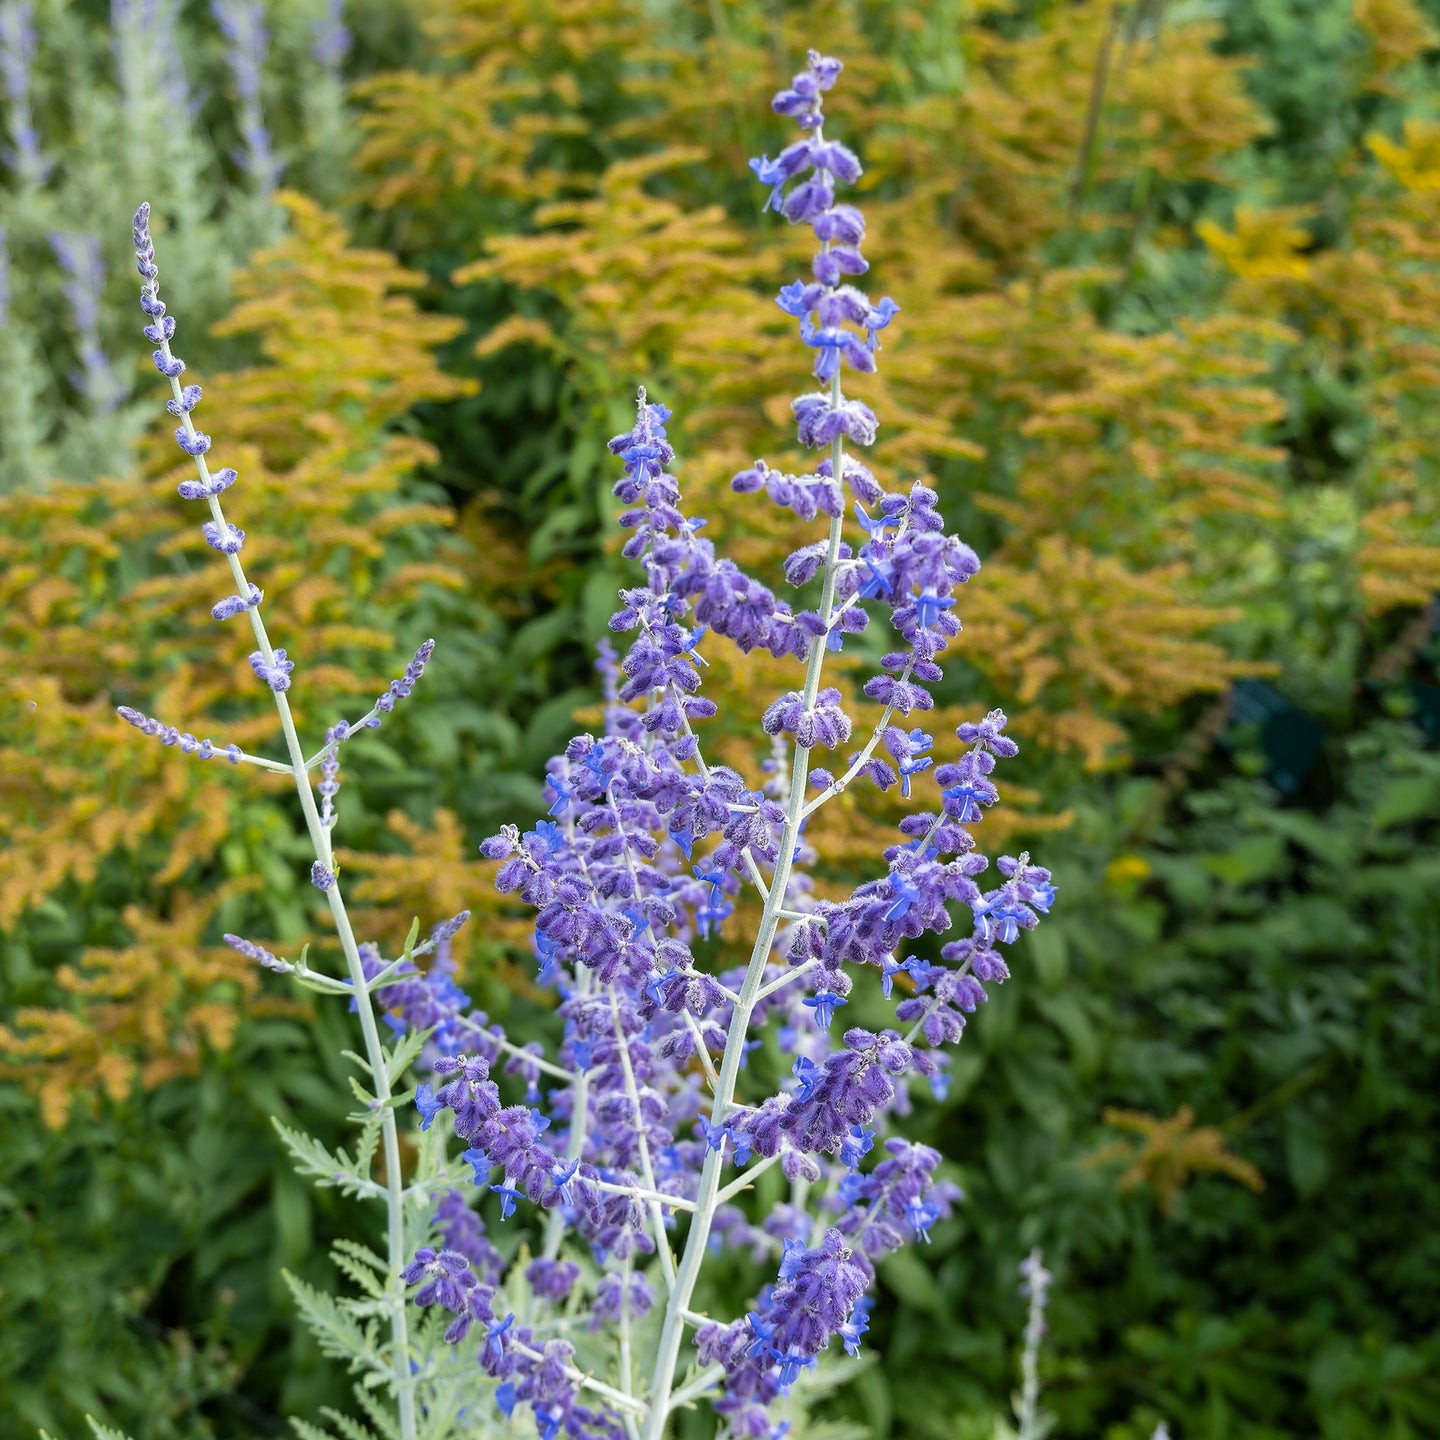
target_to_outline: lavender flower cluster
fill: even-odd
[[[843,372],[875,370],[878,338],[899,307],[871,300],[847,280],[865,272],[863,214],[834,195],[861,172],[854,153],[823,135],[822,99],[842,67],[812,51],[808,66],[773,103],[805,133],[776,158],[751,162],[777,211],[812,228],[819,242],[811,277],[780,290],[825,388],[793,402],[800,442],[828,452],[809,474],[786,474],[759,460],[732,483],[806,518],[829,517],[829,536],[790,555],[785,579],[812,603],[791,605],[716,551],[670,473],[669,410],[640,394],[635,427],[609,442],[625,473],[614,489],[644,583],[623,592],[611,629],[634,635],[625,656],[601,655],[609,700],[603,734],[578,736],[547,768],[549,815],[528,831],[509,825],[481,847],[499,866],[497,885],[534,908],[538,976],[560,992],[562,1084],[507,1107],[491,1071],[501,1052],[442,966],[378,992],[397,1025],[430,1026],[436,1081],[416,1094],[424,1129],[446,1115],[477,1185],[499,1196],[502,1221],[528,1203],[549,1214],[548,1243],[528,1275],[536,1302],[560,1316],[581,1272],[557,1259],[561,1235],[581,1244],[600,1271],[588,1306],[595,1320],[636,1319],[663,1302],[664,1320],[648,1391],[622,1372],[619,1403],[579,1404],[586,1389],[567,1340],[538,1341],[503,1305],[491,1247],[469,1215],[458,1237],[456,1195],[446,1196],[445,1247],[419,1249],[406,1273],[419,1303],[453,1313],[446,1338],[461,1346],[483,1331],[474,1360],[498,1382],[501,1409],[528,1402],[541,1436],[662,1435],[677,1403],[706,1395],[734,1437],[780,1435],[770,1408],[836,1339],[854,1354],[866,1329],[875,1262],[901,1245],[924,1240],[958,1197],[931,1148],[892,1136],[875,1152],[876,1135],[905,1107],[912,1074],[943,1090],[946,1045],[1009,970],[1000,952],[1051,907],[1051,876],[1024,856],[1002,859],[993,889],[969,829],[996,800],[995,763],[1017,753],[1000,711],[960,727],[961,754],[936,765],[933,735],[892,722],[931,708],[939,655],[959,630],[955,591],[979,569],[973,550],[945,532],[935,492],[921,483],[890,493],[845,446],[872,443],[877,418],[842,389]],[[705,758],[698,726],[717,710],[701,690],[702,645],[711,634],[805,663],[805,682],[766,709],[761,728],[789,751],[784,772],[760,786]],[[806,818],[855,781],[893,788],[916,805],[883,855],[885,871],[840,902],[814,900],[804,869]],[[864,744],[831,769],[810,765],[813,750],[842,751],[856,730],[838,689],[820,684],[824,657],[879,618],[895,636],[864,693],[885,708]],[[718,1242],[779,1265],[747,1314],[721,1321],[690,1309],[703,1259]],[[720,934],[746,886],[764,903],[748,964],[708,964],[697,945]],[[896,1029],[833,1026],[866,969],[895,1008]],[[785,1074],[775,1093],[737,1097],[739,1070],[767,1031]],[[789,1183],[787,1200],[756,1217],[729,1203],[774,1164]],[[960,914],[966,932],[930,960],[903,953],[924,935],[952,931]],[[698,1377],[676,1392],[675,1372],[690,1329]],[[936,792],[922,804],[916,781],[928,771]],[[843,538],[851,504],[858,538]]]
[[[527,831],[508,825],[480,847],[498,865],[497,886],[532,908],[538,980],[558,992],[561,1039],[553,1058],[490,1023],[458,985],[448,949],[465,911],[391,961],[353,937],[331,841],[341,745],[376,725],[422,678],[432,641],[359,721],[332,724],[318,753],[305,758],[287,704],[294,662],[270,642],[239,558],[246,538],[219,505],[236,473],[208,468],[211,441],[192,421],[201,393],[169,346],[176,325],[159,298],[147,206],[137,212],[134,239],[155,366],[170,381],[176,441],[197,467],[180,492],[207,505],[203,536],[228,564],[236,589],[211,609],[217,621],[245,617],[257,642],[250,664],[278,707],[288,764],[213,745],[124,707],[129,724],[200,759],[219,753],[293,775],[315,851],[311,877],[336,920],[349,976],[324,977],[235,935],[226,940],[260,964],[351,1002],[364,1032],[370,1148],[361,1162],[295,1137],[290,1144],[306,1172],[386,1202],[390,1279],[356,1314],[390,1317],[389,1348],[366,1342],[351,1358],[395,1395],[401,1440],[415,1440],[421,1414],[437,1435],[440,1376],[485,1372],[501,1414],[528,1409],[543,1440],[663,1440],[679,1407],[707,1399],[730,1437],[780,1437],[775,1406],[834,1343],[857,1354],[867,1329],[876,1263],[903,1245],[926,1241],[960,1196],[931,1148],[884,1132],[910,1108],[912,1078],[943,1094],[947,1046],[1008,970],[1002,952],[1052,906],[1051,875],[1022,856],[1002,858],[990,887],[971,829],[997,800],[994,767],[1017,753],[999,710],[958,728],[959,753],[940,760],[934,736],[909,720],[932,708],[941,654],[959,631],[956,592],[979,568],[973,551],[946,531],[932,488],[886,489],[847,448],[873,442],[877,417],[842,387],[846,372],[870,373],[897,306],[849,283],[866,272],[864,215],[834,192],[861,173],[855,154],[824,136],[823,100],[841,63],[814,53],[773,105],[803,131],[777,158],[751,162],[775,209],[817,236],[811,276],[779,291],[823,386],[792,404],[801,444],[825,452],[809,473],[789,474],[758,460],[732,483],[827,529],[785,561],[790,602],[716,552],[670,471],[669,411],[640,393],[634,427],[609,442],[624,471],[614,488],[642,583],[623,591],[610,627],[632,637],[624,655],[601,647],[607,702],[602,733],[577,736],[547,767],[548,814]],[[717,704],[700,693],[708,636],[800,662],[804,679],[758,717],[771,754],[758,783],[705,757],[701,731]],[[877,874],[835,902],[814,897],[805,824],[818,809],[857,782],[894,790],[909,806]],[[825,658],[877,622],[890,642],[863,691],[882,711],[861,740],[839,689],[822,683]],[[715,1317],[695,1308],[706,1260],[721,1247],[747,1252],[772,1275],[743,1314]],[[539,1219],[538,1249],[512,1274],[467,1196],[481,1196],[506,1220]],[[416,1058],[429,1075],[415,1090],[420,1166],[405,1183],[391,1085]],[[745,890],[762,905],[747,957],[731,959],[727,927]],[[870,988],[866,1011],[893,1005],[894,1025],[835,1025],[859,985]],[[762,1213],[741,1201],[773,1167],[784,1197]],[[596,1373],[593,1335],[611,1329],[619,1343],[606,1379]],[[444,1321],[411,1332],[405,1286],[417,1307]],[[385,1184],[367,1170],[376,1135],[384,1143]],[[644,1321],[650,1376],[637,1374],[636,1338]],[[448,1372],[416,1337],[434,1333]]]

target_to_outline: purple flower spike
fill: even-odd
[[[338,81],[340,68],[352,45],[352,38],[343,18],[343,0],[327,0],[325,15],[312,21],[312,38],[311,55],[323,69]]]
[[[336,882],[336,877],[326,865],[317,860],[312,864],[311,877],[312,884],[324,893],[329,892],[334,886]]]
[[[198,740],[192,735],[177,730],[128,706],[119,706],[116,711],[122,719],[146,735],[158,739],[165,746],[178,746],[183,753],[193,755],[200,760],[207,760],[223,754],[233,763],[238,764],[244,756],[240,747],[232,743],[222,749],[209,739]]]
[[[842,366],[866,373],[876,370],[877,332],[887,326],[900,308],[888,297],[875,304],[845,280],[869,270],[859,247],[865,235],[864,217],[855,206],[836,202],[835,185],[855,183],[863,171],[858,157],[844,144],[823,138],[822,94],[840,73],[840,62],[811,51],[806,70],[794,77],[791,88],[776,95],[772,104],[777,113],[792,116],[809,137],[788,146],[774,161],[764,156],[749,162],[758,179],[772,188],[765,207],[775,209],[792,223],[810,223],[821,246],[812,263],[813,282],[797,280],[782,288],[777,298],[780,307],[799,321],[801,340],[817,351],[814,376],[835,385],[834,392],[800,397],[794,405],[801,443],[824,449],[844,437],[862,446],[874,442],[876,417],[860,402],[846,400],[837,390]]]
[[[70,375],[75,387],[101,413],[109,413],[117,407],[123,395],[124,384],[116,375],[102,346],[99,333],[99,301],[104,286],[105,274],[99,241],[95,236],[55,233],[49,238],[65,277],[63,288],[74,324],[80,367]],[[152,337],[157,341],[168,336],[163,329]]]
[[[382,722],[380,716],[393,712],[396,702],[410,695],[414,686],[422,676],[435,648],[435,640],[429,639],[420,646],[401,677],[391,682],[387,690],[377,700],[372,708],[372,712],[363,722],[366,728],[379,729]]]
[[[415,1305],[423,1307],[436,1304],[457,1314],[466,1313],[472,1306],[470,1292],[481,1288],[466,1256],[450,1249],[437,1251],[432,1247],[426,1246],[417,1250],[412,1261],[401,1273],[401,1279],[408,1285],[420,1283],[421,1287],[415,1297]]]
[[[222,937],[226,943],[242,955],[277,973],[291,973],[295,967],[288,962],[280,959],[263,947],[232,933],[226,933]]]
[[[524,1273],[536,1296],[555,1304],[563,1303],[568,1297],[580,1273],[580,1267],[572,1262],[540,1258],[531,1262]]]
[[[14,149],[0,151],[0,157],[25,182],[32,185],[43,184],[53,168],[44,160],[30,102],[31,69],[36,57],[36,35],[31,4],[26,0],[0,5],[0,84],[9,103],[10,129],[15,141]]]
[[[843,400],[837,405],[829,394],[815,393],[798,397],[792,404],[801,443],[812,448],[824,447],[843,436],[860,445],[869,446],[874,442],[878,428],[878,420],[868,406],[859,401]]]
[[[240,102],[240,128],[243,144],[235,159],[255,183],[262,196],[269,199],[282,169],[272,150],[261,107],[261,87],[269,45],[262,5],[256,0],[211,0],[211,9],[226,42],[226,58]]]
[[[148,201],[141,203],[134,216],[132,234],[138,270],[142,277],[148,281],[154,280],[159,273],[154,263],[155,255],[149,228],[150,205]]]

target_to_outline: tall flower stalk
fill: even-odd
[[[257,0],[212,0],[211,9],[226,42],[226,58],[237,93],[242,144],[236,159],[255,187],[256,194],[263,207],[271,204],[282,166],[272,150],[261,107],[261,88],[269,44],[263,9]]]
[[[371,1146],[350,1157],[282,1131],[305,1172],[385,1204],[389,1255],[378,1262],[341,1247],[346,1269],[371,1298],[336,1302],[296,1289],[324,1344],[367,1376],[360,1401],[373,1415],[375,1384],[387,1385],[398,1416],[375,1423],[404,1437],[477,1433],[527,1407],[542,1439],[663,1440],[678,1409],[707,1401],[726,1436],[781,1436],[785,1398],[836,1340],[851,1355],[863,1344],[876,1262],[905,1243],[925,1243],[960,1192],[937,1174],[939,1153],[898,1136],[875,1142],[916,1077],[943,1091],[947,1045],[1008,970],[1000,952],[1051,907],[1051,876],[1023,855],[999,860],[1000,883],[986,891],[971,829],[999,797],[989,775],[1017,750],[1000,711],[959,727],[960,755],[937,764],[934,736],[905,721],[931,708],[939,656],[959,630],[955,593],[979,568],[974,552],[944,530],[935,492],[921,483],[890,492],[851,451],[875,440],[877,417],[843,388],[844,371],[870,372],[897,305],[862,294],[864,216],[835,193],[861,174],[855,153],[824,135],[823,96],[839,78],[840,62],[816,53],[772,105],[803,132],[775,158],[751,162],[776,211],[816,233],[812,273],[777,296],[813,355],[817,389],[792,403],[800,442],[823,456],[810,473],[788,474],[757,460],[732,486],[826,524],[824,537],[788,557],[794,605],[717,553],[670,473],[669,411],[640,391],[633,428],[609,441],[625,472],[614,488],[642,583],[622,591],[611,629],[634,634],[625,656],[601,647],[607,702],[602,733],[577,736],[547,767],[548,815],[527,832],[508,825],[480,847],[498,865],[497,886],[534,908],[537,979],[558,991],[559,1051],[517,1041],[472,1008],[447,959],[456,916],[390,963],[352,933],[330,844],[341,746],[410,691],[430,656],[430,641],[362,723],[332,725],[316,755],[305,758],[287,705],[293,662],[270,642],[239,557],[245,538],[219,506],[235,472],[208,470],[209,439],[192,424],[200,387],[181,384],[143,206],[134,233],[156,366],[171,382],[177,441],[198,467],[180,493],[207,502],[206,540],[228,560],[236,590],[212,609],[217,620],[247,616],[256,641],[251,667],[274,694],[289,761],[251,756],[122,710],[129,723],[198,757],[257,763],[294,777],[315,853],[311,878],[327,899],[346,960],[345,979],[326,978],[236,936],[227,939],[258,962],[353,1002],[365,1040],[367,1133],[383,1146],[384,1183],[369,1175]],[[803,664],[803,679],[759,716],[770,774],[758,784],[706,757],[701,729],[718,707],[699,693],[710,635]],[[895,788],[912,805],[877,874],[840,902],[812,897],[807,821],[856,783]],[[839,689],[824,685],[825,657],[879,618],[894,632],[864,694],[883,708],[859,746]],[[702,1308],[706,1261],[717,1244],[751,1252],[774,1275],[740,1317],[716,1319]],[[503,1224],[539,1213],[534,1257],[506,1268],[469,1194]],[[394,1104],[400,1076],[419,1062],[417,1162],[404,1178]],[[725,927],[744,888],[759,895],[761,917],[742,964],[727,963]],[[868,1009],[892,1005],[896,1028],[833,1027],[859,983]],[[386,1347],[361,1322],[380,1313],[390,1325]],[[392,1052],[381,1045],[376,1011],[400,1038]],[[407,1328],[403,1284],[425,1316]],[[965,917],[963,938],[933,944],[955,921]],[[473,1395],[481,1372],[491,1380],[492,1405]]]
[[[240,557],[246,534],[226,519],[219,496],[238,479],[234,469],[210,470],[211,437],[197,430],[193,416],[201,398],[201,386],[180,383],[186,365],[170,348],[176,325],[158,294],[158,276],[146,202],[136,212],[133,236],[138,270],[142,278],[141,308],[150,319],[143,332],[154,345],[154,366],[170,383],[172,397],[165,408],[180,422],[174,433],[179,447],[195,461],[197,478],[179,486],[184,498],[204,501],[210,518],[201,525],[207,543],[226,558],[236,592],[214,604],[212,616],[221,621],[245,615],[257,648],[249,657],[253,671],[272,693],[288,758],[284,763],[246,754],[233,745],[222,749],[122,706],[121,716],[139,729],[203,759],[223,752],[233,764],[247,761],[293,777],[314,854],[312,881],[325,896],[345,959],[348,985],[271,958],[272,967],[296,973],[315,988],[352,997],[362,1033],[369,1089],[365,1104],[378,1116],[386,1177],[377,1194],[385,1206],[390,1278],[386,1299],[392,1336],[393,1380],[401,1437],[415,1437],[414,1383],[409,1369],[408,1310],[399,1279],[406,1252],[403,1173],[392,1086],[395,1059],[381,1043],[371,988],[343,898],[330,841],[339,745],[395,702],[387,695],[357,727],[331,728],[323,751],[306,758],[287,698],[293,666],[284,649],[273,646],[261,615],[263,592],[247,578]],[[426,642],[393,692],[407,694],[422,672],[434,642]],[[310,772],[320,765],[323,813]],[[243,951],[249,942],[226,936]]]
[[[52,169],[42,153],[40,139],[34,120],[30,94],[32,69],[36,55],[36,37],[32,5],[27,0],[4,0],[0,5],[0,86],[5,92],[12,145],[0,152],[0,156],[25,188],[44,184]]]

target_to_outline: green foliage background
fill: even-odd
[[[1413,577],[1434,575],[1436,462],[1423,395],[1386,389],[1386,359],[1333,292],[1224,268],[1200,237],[1207,222],[1230,234],[1242,208],[1308,207],[1296,254],[1318,267],[1369,245],[1358,221],[1387,194],[1364,137],[1434,120],[1440,53],[1424,35],[1387,68],[1383,43],[1440,6],[1276,0],[1162,6],[1136,1],[1115,11],[1138,47],[1211,19],[1215,54],[1247,57],[1242,83],[1263,122],[1207,177],[1106,160],[1095,169],[1088,222],[1036,229],[996,272],[1035,294],[1092,264],[1111,278],[1078,291],[1084,321],[1102,335],[1145,338],[1254,307],[1292,327],[1265,351],[1274,510],[1191,522],[1212,543],[1180,582],[1193,603],[1234,608],[1197,630],[1267,674],[1178,689],[1164,705],[1084,701],[1125,739],[1096,759],[1042,727],[1019,761],[1032,802],[1017,836],[1054,868],[1061,902],[960,1046],[949,1100],[916,1105],[915,1132],[944,1151],[968,1198],[929,1248],[900,1254],[882,1270],[873,1364],[824,1405],[880,1437],[989,1437],[1008,1404],[1023,1318],[1015,1265],[1037,1243],[1057,1276],[1042,1375],[1059,1434],[1140,1440],[1164,1419],[1176,1440],[1244,1436],[1419,1437],[1440,1429],[1440,1173],[1435,1154],[1440,1038],[1440,640],[1424,592],[1368,603],[1360,532],[1391,464],[1414,479]],[[436,632],[441,656],[407,715],[358,761],[343,837],[378,877],[376,917],[403,932],[411,912],[486,878],[448,848],[447,811],[466,850],[499,822],[535,813],[541,766],[593,698],[588,655],[623,572],[609,547],[607,436],[621,427],[634,382],[697,388],[684,355],[711,340],[703,285],[631,354],[604,344],[606,311],[567,276],[519,281],[489,241],[547,233],[542,202],[589,194],[606,168],[696,136],[678,92],[716,35],[774,73],[734,76],[737,92],[767,92],[796,62],[795,37],[842,22],[870,48],[853,63],[898,114],[959,103],[983,77],[981,47],[1076,31],[1081,112],[1103,8],[1025,2],[974,15],[958,6],[834,5],[815,13],[745,4],[557,3],[531,34],[501,4],[457,6],[461,31],[420,24],[430,8],[369,0],[352,6],[349,117],[376,116],[403,66],[434,91],[490,63],[504,70],[495,128],[467,179],[442,143],[428,192],[418,150],[397,170],[312,107],[301,10],[276,5],[268,103],[294,186],[340,212],[356,244],[384,249],[423,276],[420,307],[460,321],[434,351],[479,393],[418,403],[383,428],[434,446],[396,482],[395,498],[449,508],[457,543],[436,553],[456,578],[362,613],[396,631],[395,653]],[[58,1129],[37,1115],[35,1058],[17,1054],[0,1077],[0,1436],[77,1433],[87,1412],[143,1437],[260,1437],[347,1395],[284,1300],[279,1266],[330,1286],[327,1242],[367,1218],[292,1176],[268,1117],[335,1138],[345,1016],[271,1008],[163,1083],[78,1099]],[[94,951],[135,941],[131,903],[169,923],[190,895],[217,896],[204,937],[232,928],[294,941],[311,923],[283,850],[288,804],[265,792],[237,806],[229,848],[177,866],[165,832],[111,847],[23,906],[0,938],[0,1021],[37,1006],[92,1024],[86,1002],[58,978]],[[106,72],[103,7],[42,0],[37,116],[63,162],[42,194],[4,193],[19,298],[12,332],[57,375],[68,363],[45,227],[104,223],[115,273],[139,176],[118,172],[72,82]],[[256,365],[253,343],[203,330],[229,310],[229,271],[281,230],[225,156],[233,139],[214,33],[201,6],[183,7],[182,49],[197,73],[214,74],[194,230],[167,245],[171,267],[208,235],[194,305],[175,294],[196,371]],[[985,455],[903,453],[912,470],[928,465],[983,557],[1029,533],[976,498],[1022,499],[1031,410],[997,390],[956,427]],[[37,389],[43,442],[5,472],[159,474],[142,435],[153,400],[146,384],[104,425],[58,383]],[[657,172],[643,192],[741,234],[757,313],[787,263],[743,176],[695,165]],[[466,987],[492,1015],[536,1030],[548,1023],[500,944],[472,951]],[[1014,676],[972,657],[956,669],[948,704],[1021,708]],[[114,355],[129,354],[134,295],[116,279],[101,326]],[[905,197],[904,146],[877,134],[876,200]],[[762,112],[736,109],[735,153],[778,144]],[[1417,353],[1440,326],[1440,310],[1410,310],[1402,340]],[[1159,509],[1142,567],[1184,552]],[[485,353],[485,336],[520,321],[549,337]],[[1418,241],[1378,267],[1426,275],[1437,258]],[[513,27],[513,49],[493,56],[462,30]],[[256,862],[274,871],[265,893],[220,888]],[[199,998],[235,1009],[242,991],[221,979]],[[380,570],[415,558],[404,535],[390,539]],[[381,678],[387,658],[359,646],[345,655]],[[6,663],[43,666],[43,634]],[[492,274],[452,286],[455,270],[490,260]],[[737,1264],[720,1282],[741,1294],[756,1278]],[[145,579],[183,569],[146,551]],[[1241,1184],[1231,1157],[1255,1167],[1264,1188]],[[864,114],[847,137],[869,159]],[[1027,139],[1043,172],[1049,135]],[[208,423],[224,443],[223,394]],[[1123,450],[1110,421],[1094,443]],[[728,454],[724,430],[694,436]]]

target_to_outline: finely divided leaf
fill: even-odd
[[[373,1251],[360,1243],[346,1239],[337,1240],[332,1248],[332,1258],[338,1251],[370,1267],[382,1277],[388,1273],[388,1263]]]
[[[288,1271],[281,1270],[282,1276],[322,1350],[328,1356],[348,1361],[352,1369],[389,1373],[388,1367],[375,1346],[370,1328],[361,1326],[350,1312],[332,1297],[301,1280]]]
[[[335,1410],[327,1405],[322,1412],[339,1433],[343,1440],[376,1440],[375,1434],[367,1427]]]
[[[395,1417],[393,1407],[388,1404],[382,1405],[373,1394],[369,1393],[357,1386],[355,1392],[357,1402],[366,1415],[377,1435],[383,1440],[403,1440]]]
[[[360,1194],[373,1184],[367,1173],[375,1148],[373,1141],[366,1145],[364,1136],[356,1159],[352,1160],[343,1149],[332,1152],[319,1141],[287,1126],[277,1119],[272,1119],[273,1124],[295,1161],[297,1173],[313,1178],[319,1188],[336,1187],[349,1194]]]
[[[288,1420],[300,1440],[337,1440],[332,1432],[320,1428],[307,1422],[292,1416]]]
[[[334,1263],[358,1288],[377,1301],[383,1301],[386,1289],[384,1278],[387,1267],[363,1246],[340,1240],[332,1248],[331,1253]],[[380,1272],[380,1278],[374,1273],[377,1268]]]
[[[407,1033],[392,1050],[385,1051],[387,1073],[392,1085],[396,1083],[422,1051],[431,1031],[427,1030],[422,1032],[412,1031]]]

